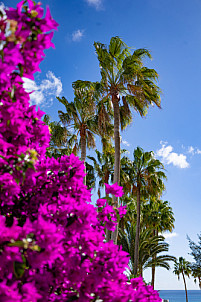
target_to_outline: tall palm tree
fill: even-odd
[[[136,235],[135,245],[134,270],[134,274],[137,274],[138,265],[139,249],[140,226],[141,208],[141,203],[142,195],[144,199],[145,198],[151,196],[157,196],[161,195],[165,187],[163,181],[166,177],[164,171],[164,167],[162,163],[158,160],[154,158],[153,152],[144,152],[142,148],[138,147],[134,150],[133,156],[134,154],[134,159],[130,166],[130,178],[133,185],[132,190],[132,194],[136,194],[137,198],[137,212]]]
[[[187,288],[186,283],[185,276],[190,277],[191,271],[191,267],[190,262],[189,262],[182,257],[179,257],[178,261],[175,261],[173,273],[177,275],[179,280],[180,276],[180,274],[182,275],[184,283],[185,290],[186,296],[186,302],[188,302]]]
[[[95,121],[96,103],[99,96],[96,88],[96,84],[88,81],[82,81],[78,80],[72,84],[74,91],[74,102],[67,101],[65,97],[59,98],[58,96],[57,99],[66,107],[66,112],[58,111],[61,121],[64,125],[68,125],[74,133],[71,139],[75,141],[75,147],[81,150],[81,160],[85,162],[86,158],[86,148],[95,148],[95,139],[94,134],[98,133]],[[85,181],[86,184],[86,178]]]
[[[131,53],[130,48],[118,37],[112,37],[108,46],[99,42],[94,42],[96,52],[101,70],[101,82],[103,91],[107,100],[110,100],[110,106],[112,106],[114,118],[114,129],[115,151],[114,178],[114,183],[119,183],[120,177],[120,124],[122,131],[132,120],[131,108],[135,109],[143,117],[147,112],[147,108],[151,105],[155,104],[160,108],[160,91],[156,83],[158,76],[157,72],[153,69],[149,69],[143,65],[143,59],[147,57],[151,58],[150,52],[146,49],[138,49]],[[118,199],[114,198],[117,207]],[[117,231],[114,239],[115,242],[117,238]]]

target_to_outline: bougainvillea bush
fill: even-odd
[[[44,57],[44,50],[53,45],[51,41],[53,35],[53,31],[58,25],[52,18],[48,7],[45,16],[41,5],[30,0],[20,2],[15,9],[11,8],[1,15],[0,26],[0,175],[0,202],[1,206],[0,225],[0,302],[14,301],[18,302],[53,301],[95,301],[99,299],[106,301],[124,302],[131,301],[161,301],[157,293],[143,283],[142,278],[135,278],[129,282],[124,272],[129,260],[128,255],[111,242],[106,243],[104,239],[104,228],[113,230],[117,221],[117,217],[125,214],[125,207],[114,210],[105,199],[99,199],[95,208],[91,203],[91,193],[83,183],[84,171],[84,166],[75,155],[61,157],[60,159],[46,158],[45,154],[49,141],[50,136],[48,128],[41,120],[43,112],[29,105],[30,96],[23,88],[23,78],[33,79],[34,72],[39,71],[39,65]],[[107,193],[122,195],[122,189],[116,185],[107,186]]]

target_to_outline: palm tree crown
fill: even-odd
[[[156,236],[159,232],[161,233],[167,231],[172,232],[174,228],[174,222],[175,220],[172,208],[170,206],[168,201],[164,201],[160,199],[152,197],[144,206],[143,211],[143,220],[146,225],[154,230],[155,230]]]
[[[155,83],[158,78],[158,75],[156,71],[143,66],[143,59],[147,57],[151,59],[151,53],[146,49],[137,49],[132,54],[129,47],[118,37],[112,37],[109,46],[96,41],[94,44],[98,58],[101,70],[102,81],[102,85],[107,97],[112,96],[113,98],[122,96],[122,104],[120,109],[125,113],[123,116],[127,115],[126,120],[131,123],[132,117],[130,109],[133,108],[138,111],[141,115],[145,115],[147,112],[147,107],[150,105],[155,104],[160,108],[160,89]],[[122,120],[122,128],[127,125]]]
[[[178,280],[180,278],[180,274],[183,274],[187,276],[188,277],[190,276],[191,272],[191,266],[190,262],[186,260],[182,257],[179,257],[178,261],[176,261],[174,267],[174,271],[172,272],[178,276]]]
[[[57,99],[66,107],[66,112],[59,111],[59,116],[63,124],[67,124],[74,132],[71,139],[76,141],[75,148],[80,149],[81,147],[81,160],[85,162],[86,156],[86,147],[90,148],[95,146],[95,140],[94,133],[96,133],[95,114],[95,108],[96,98],[98,97],[96,93],[95,84],[87,81],[77,81],[73,83],[74,93],[75,97],[73,102],[67,101],[65,97],[59,98],[58,96]]]

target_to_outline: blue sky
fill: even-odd
[[[192,261],[186,237],[187,233],[193,240],[197,240],[197,235],[201,230],[200,216],[201,210],[201,138],[200,134],[201,124],[200,114],[201,106],[201,0],[143,0],[139,1],[131,0],[43,0],[43,6],[49,5],[54,18],[60,25],[53,39],[56,49],[46,50],[46,57],[41,66],[42,72],[36,74],[34,82],[26,81],[27,89],[35,89],[36,93],[32,95],[32,102],[40,106],[46,113],[50,114],[53,120],[58,120],[57,110],[64,110],[55,97],[56,95],[65,96],[68,100],[73,100],[72,82],[79,79],[95,81],[101,79],[98,64],[93,45],[94,41],[99,41],[108,44],[112,36],[120,36],[127,45],[134,48],[147,48],[152,52],[153,60],[145,62],[149,67],[155,68],[159,75],[159,85],[163,92],[162,97],[162,109],[151,108],[146,118],[142,119],[135,112],[133,122],[122,135],[122,147],[127,148],[132,158],[133,149],[137,146],[141,146],[146,151],[154,150],[160,160],[164,162],[168,179],[163,199],[170,201],[176,219],[174,233],[166,239],[171,244],[169,253],[177,257],[182,256]],[[156,289],[183,289],[183,281],[178,281],[171,271],[156,269]],[[192,279],[187,281],[188,289],[199,289]],[[17,0],[5,0],[4,4],[9,7],[17,4]],[[149,270],[145,274],[146,281],[150,281],[151,276]]]

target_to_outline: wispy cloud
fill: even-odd
[[[165,239],[170,239],[178,236],[178,233],[174,232],[170,233],[165,233],[161,235],[165,237]]]
[[[179,154],[175,152],[173,152],[173,148],[171,145],[167,145],[167,142],[160,142],[161,146],[161,148],[160,149],[156,151],[156,155],[159,156],[164,164],[172,164],[177,167],[182,168],[187,168],[190,166],[188,162],[187,161],[187,156],[181,153]]]
[[[131,145],[125,140],[122,140],[122,144],[128,147]]]
[[[33,92],[30,94],[31,104],[41,105],[39,106],[45,107],[43,106],[49,107],[51,106],[56,96],[60,96],[60,95],[62,91],[62,84],[61,80],[54,75],[52,71],[48,71],[46,75],[46,79],[43,79],[41,83],[39,84],[38,85],[35,81],[25,78],[23,78],[24,82],[23,86],[27,92]]]
[[[188,150],[187,152],[191,154],[194,154],[195,149],[193,148],[195,147],[190,146],[189,145]]]
[[[102,7],[102,0],[85,0],[89,5],[95,7],[97,11],[98,10]]]
[[[192,146],[189,146],[187,152],[192,155],[199,154],[201,154],[201,150]]]
[[[82,38],[84,34],[84,30],[81,30],[79,29],[75,31],[72,33],[72,41],[77,42],[79,42]]]

